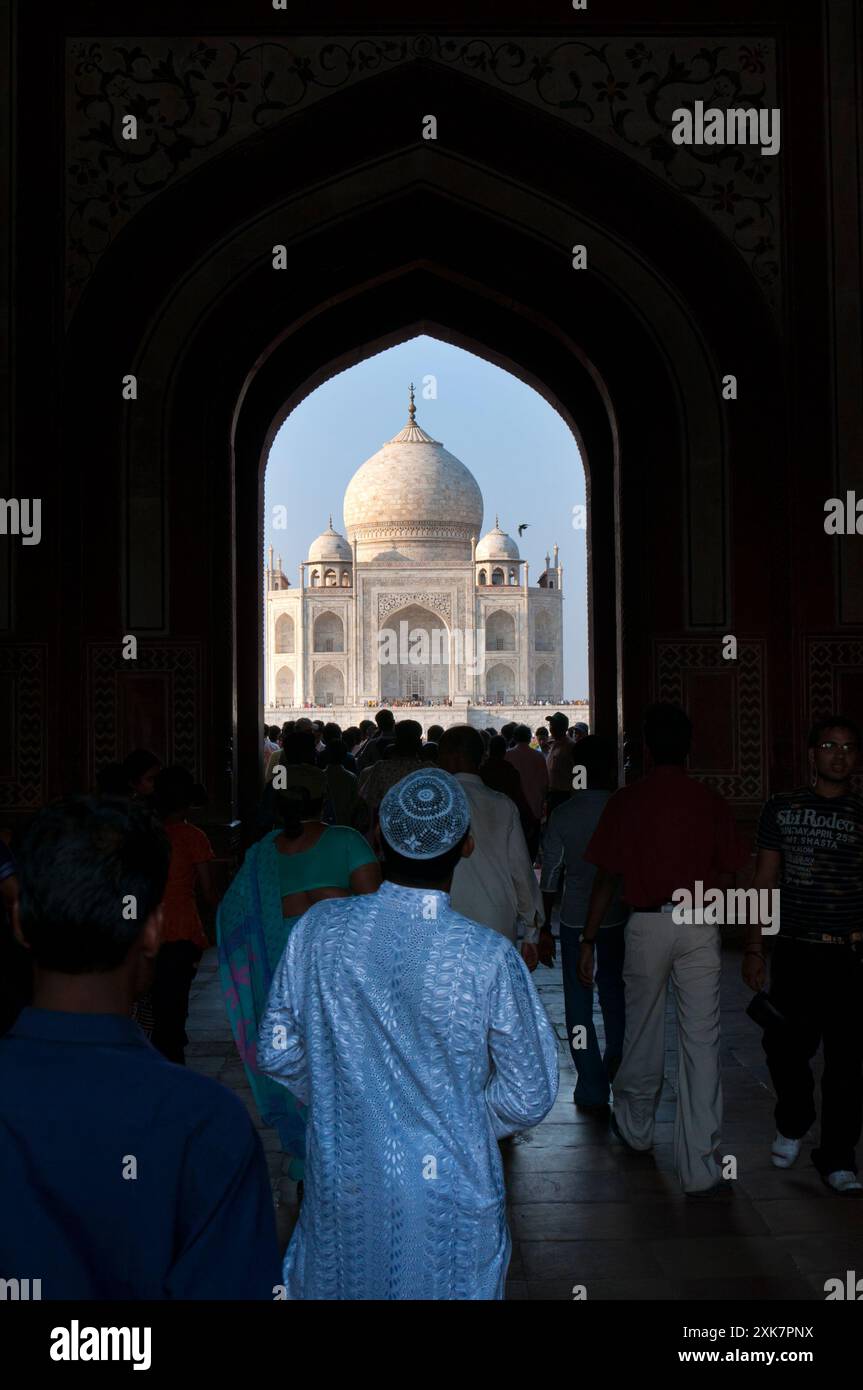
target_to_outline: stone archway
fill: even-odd
[[[295,678],[293,670],[285,665],[277,669],[275,684],[275,695],[278,702],[286,706],[292,706],[294,701]]]
[[[388,615],[378,632],[378,686],[380,698],[384,700],[412,698],[442,702],[450,695],[450,651],[449,628],[441,615],[414,602]]]
[[[515,673],[509,665],[502,663],[496,663],[487,669],[485,680],[485,693],[486,699],[501,704],[510,704],[515,699],[516,683]]]
[[[345,643],[343,619],[337,614],[328,610],[317,615],[314,620],[313,629],[313,652],[343,652]]]
[[[124,526],[101,553],[128,577],[116,596],[118,630],[167,635],[174,646],[157,652],[168,680],[173,663],[213,696],[199,764],[225,814],[251,815],[259,784],[262,665],[261,518],[263,465],[270,442],[286,414],[323,379],[385,346],[424,331],[481,354],[536,387],[571,424],[588,471],[588,564],[592,724],[602,733],[637,720],[658,669],[650,635],[724,631],[733,575],[727,502],[729,468],[733,466],[739,515],[759,517],[761,545],[783,535],[776,421],[782,415],[774,325],[736,251],[691,204],[611,148],[462,75],[416,64],[372,78],[346,100],[335,93],[178,183],[143,208],[105,253],[72,324],[66,362],[69,448],[87,447],[92,483],[106,514],[123,507]],[[453,115],[446,149],[406,149],[386,114],[420,96],[432,111],[442,100]],[[122,402],[107,403],[94,424],[89,381],[109,379],[118,356],[139,374],[134,432]],[[275,278],[270,249],[302,226],[302,277]],[[723,408],[717,365],[730,357],[760,388]],[[167,583],[172,554],[210,579],[209,605]],[[783,610],[774,592],[751,598],[750,619],[779,634]],[[578,276],[564,251],[576,239],[590,245],[592,274]],[[120,292],[125,314],[108,346],[103,326]],[[79,619],[63,632],[74,666],[85,634]],[[275,186],[270,171],[290,157],[291,193]],[[216,500],[203,526],[193,501],[208,485]],[[158,271],[129,276],[129,265],[149,267],[154,244],[160,247]],[[705,278],[691,245],[708,252],[714,274]],[[653,215],[634,224],[630,207],[648,200]],[[541,144],[548,156],[539,166],[526,152]],[[645,589],[641,576],[656,569],[662,580]],[[491,145],[479,135],[492,120],[497,134]],[[569,172],[579,165],[577,200]],[[226,760],[236,780],[223,781]],[[236,197],[222,196],[228,178]]]
[[[544,664],[537,667],[535,681],[535,700],[540,701],[549,701],[554,699],[554,680],[551,666]]]
[[[497,651],[516,652],[516,632],[515,621],[512,613],[499,609],[487,614],[485,622],[485,648],[486,654]]]
[[[295,649],[295,634],[293,617],[289,614],[283,613],[278,616],[275,625],[275,644],[274,649],[276,653],[293,654]]]
[[[345,685],[344,674],[340,668],[328,664],[315,667],[314,676],[314,704],[324,707],[343,704],[345,700]]]

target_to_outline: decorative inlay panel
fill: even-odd
[[[722,657],[723,639],[718,636],[712,639],[654,640],[654,684],[657,700],[674,702],[685,706],[685,681],[688,672],[716,672],[734,676],[733,688],[736,694],[733,722],[734,751],[733,770],[727,773],[691,769],[698,777],[731,801],[761,802],[765,799],[767,783],[765,722],[766,708],[764,643],[758,639],[742,639],[738,640],[738,658],[736,662],[728,662]]]
[[[842,671],[863,675],[863,637],[836,638],[832,637],[808,637],[806,641],[807,698],[809,722],[837,711],[838,698],[837,677]]]
[[[198,778],[202,777],[200,732],[203,710],[201,700],[201,651],[198,643],[161,643],[155,646],[139,641],[137,661],[124,660],[120,643],[88,643],[87,674],[90,717],[88,765],[91,782],[95,781],[96,771],[108,762],[122,761],[130,750],[121,745],[123,730],[119,727],[120,689],[124,677],[162,676],[166,682],[169,712],[168,747],[163,754],[169,761],[181,764]]]
[[[770,301],[778,307],[780,264],[780,160],[761,156],[757,147],[675,146],[671,139],[672,111],[697,100],[716,107],[777,107],[777,57],[775,40],[759,36],[566,39],[444,36],[324,37],[294,35],[285,43],[253,38],[78,38],[67,43],[67,287],[70,312],[105,249],[138,209],[189,170],[333,91],[417,59],[439,64],[518,97],[588,132],[636,160],[695,204],[734,244]],[[135,114],[140,135],[134,147],[121,139],[122,116]]]
[[[379,624],[391,613],[413,604],[433,610],[451,622],[451,596],[447,593],[425,591],[419,592],[392,591],[388,593],[378,595],[378,618]]]
[[[3,758],[10,774],[0,781],[0,809],[7,811],[35,810],[45,801],[46,745],[47,722],[46,713],[46,648],[37,644],[16,646],[7,643],[0,647],[0,678],[9,690],[11,698],[9,737],[10,745]]]

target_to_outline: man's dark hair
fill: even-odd
[[[349,726],[342,734],[342,739],[348,752],[351,752],[356,745],[360,742],[363,736],[360,729],[356,726]]]
[[[316,757],[316,739],[313,730],[295,730],[284,739],[281,758],[282,765],[291,766],[305,764],[315,765]]]
[[[132,787],[136,783],[148,772],[161,765],[161,760],[149,750],[140,748],[129,753],[123,763],[123,771],[128,787]]]
[[[329,722],[324,725],[322,733],[322,738],[325,745],[329,744],[337,740],[341,739],[342,735],[341,727],[337,724],[333,722]]]
[[[539,726],[535,731],[535,736],[539,739],[544,737],[548,739],[549,735],[548,729],[543,726]]]
[[[268,738],[274,742],[278,739],[280,732],[279,726],[275,725],[270,725],[266,730]]]
[[[430,742],[438,743],[444,731],[443,726],[435,724],[429,727],[427,735],[427,740]]]
[[[283,789],[275,792],[274,797],[275,818],[287,840],[299,838],[303,831],[302,821],[319,817],[323,807],[324,797],[313,797],[308,788],[299,786],[288,789]]]
[[[376,733],[377,727],[374,721],[369,719],[364,719],[360,721],[359,729],[363,738],[368,738]]]
[[[375,721],[380,733],[391,732],[395,724],[395,718],[392,710],[383,707],[375,716]]]
[[[672,703],[655,703],[647,709],[644,720],[644,738],[655,764],[665,764],[684,765],[691,746],[692,724],[688,716],[680,706]]]
[[[206,801],[206,791],[201,785],[196,783],[191,773],[181,766],[175,765],[159,770],[154,783],[154,809],[163,817],[194,806],[202,806]]]
[[[344,766],[348,755],[347,745],[339,738],[326,743],[324,750],[319,755],[319,766],[325,768],[333,765]]]
[[[447,729],[439,742],[439,759],[451,754],[465,759],[472,765],[479,769],[486,749],[480,732],[470,725],[454,725]]]
[[[597,735],[587,735],[578,742],[574,767],[584,766],[586,776],[586,790],[614,790],[617,786],[617,749],[613,739]]]
[[[503,735],[495,735],[490,738],[488,746],[488,755],[489,759],[504,759],[507,749],[507,741]]]
[[[41,810],[26,832],[16,856],[20,875],[20,918],[22,934],[29,945],[34,962],[43,969],[72,974],[110,971],[120,966],[137,936],[164,896],[170,859],[170,843],[156,817],[142,805],[120,799],[71,797]]]
[[[284,723],[281,728],[281,734],[282,740],[294,731],[296,727],[296,721],[292,720]]]
[[[406,719],[398,722],[395,726],[392,754],[395,757],[404,757],[419,756],[422,743],[422,731],[421,726],[417,721]]]
[[[528,726],[523,724],[519,724],[514,727],[512,734],[512,742],[515,744],[529,744],[531,740],[531,732]]]
[[[411,886],[422,887],[431,887],[446,881],[452,874],[461,856],[462,847],[469,833],[469,829],[458,843],[443,854],[432,859],[418,860],[405,857],[391,847],[382,833],[381,840],[383,855],[383,876],[389,879],[394,878]]]
[[[508,745],[512,739],[514,731],[516,727],[516,723],[513,721],[503,725],[500,731],[500,735],[505,739]]]
[[[861,740],[861,734],[858,724],[852,719],[840,713],[824,717],[814,722],[809,732],[808,739],[808,747],[813,750],[828,730],[833,729],[844,729],[851,733],[859,747]]]

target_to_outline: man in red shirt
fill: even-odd
[[[678,1099],[674,1135],[674,1166],[685,1193],[701,1196],[722,1186],[715,1153],[723,1117],[719,1056],[720,927],[675,920],[673,893],[686,888],[697,901],[696,883],[702,883],[702,892],[726,886],[728,877],[749,858],[739,839],[730,809],[721,796],[688,775],[685,768],[693,726],[678,706],[661,704],[648,709],[643,734],[654,765],[648,776],[611,796],[583,857],[597,869],[580,950],[579,979],[588,987],[593,981],[593,943],[617,887],[632,911],[626,927],[624,975],[626,1018],[623,1058],[614,1081],[613,1127],[627,1146],[640,1152],[652,1148],[656,1110],[663,1084],[665,1000],[669,978],[674,981],[679,1035]]]

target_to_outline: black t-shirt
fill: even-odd
[[[787,937],[826,934],[844,935],[863,928],[863,798],[855,794],[828,799],[807,788],[787,794],[774,796],[766,803],[761,813],[756,840],[757,849],[781,851],[780,896],[780,934]]]

